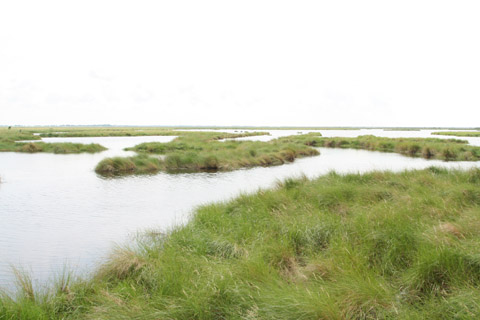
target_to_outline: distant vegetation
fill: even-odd
[[[65,127],[60,128],[54,128],[44,129],[36,132],[40,133],[40,137],[97,137],[120,136],[166,136],[177,135],[176,131],[171,129],[151,127],[81,127]]]
[[[470,146],[467,141],[454,139],[420,138],[385,138],[368,135],[354,138],[324,138],[318,133],[314,133],[284,137],[266,142],[254,141],[245,141],[219,140],[243,136],[244,134],[231,134],[219,132],[185,132],[177,132],[179,137],[168,143],[151,142],[141,144],[129,149],[137,152],[139,155],[127,158],[109,158],[100,162],[96,168],[97,173],[105,175],[114,175],[152,173],[163,171],[173,172],[224,171],[248,167],[277,165],[292,161],[298,157],[317,155],[318,151],[314,147],[348,148],[387,152],[393,152],[412,157],[422,157],[426,159],[437,159],[449,161],[475,161],[480,160],[480,147]],[[255,135],[254,131],[245,135]],[[152,157],[152,155],[160,155],[163,157]]]
[[[90,143],[92,144],[66,143],[56,143],[31,142],[27,143],[16,143],[11,146],[8,150],[0,150],[2,151],[6,151],[25,152],[30,153],[43,152],[59,154],[80,153],[94,153],[106,150],[106,148],[98,144]]]
[[[320,154],[317,150],[301,143],[291,143],[274,140],[269,142],[221,140],[239,137],[257,135],[256,132],[233,134],[218,132],[177,132],[179,137],[168,143],[151,142],[141,144],[129,149],[138,152],[138,156],[123,158],[107,158],[100,162],[96,168],[96,172],[105,175],[133,174],[144,173],[154,173],[159,171],[178,172],[221,171],[227,171],[246,167],[278,165],[294,161],[295,158]],[[150,155],[163,155],[164,157],[154,157]]]
[[[353,138],[339,138],[341,137],[330,138],[312,137],[307,139],[306,143],[309,145],[320,147],[361,149],[386,152],[393,152],[412,157],[422,157],[426,159],[437,159],[449,161],[476,161],[480,160],[480,147],[470,146],[467,141],[455,139],[417,138],[388,138],[366,135]],[[305,136],[291,136],[278,139],[294,143],[300,141],[304,141]]]
[[[480,137],[480,131],[446,131],[442,132],[432,132],[433,135],[446,135],[450,136],[469,137]]]
[[[0,129],[0,151],[27,152],[31,153],[38,152],[63,153],[99,152],[107,149],[98,144],[89,144],[89,145],[74,143],[46,143],[40,142],[41,137],[100,137],[123,136],[170,136],[182,134],[182,132],[164,128],[146,127],[141,128],[131,127],[61,127],[44,128],[46,127],[18,128],[4,127]],[[242,137],[256,135],[269,135],[269,132],[240,132],[228,135],[231,138]],[[27,140],[32,142],[21,143],[20,140]],[[191,134],[188,130],[185,134]],[[39,142],[31,141],[33,140],[39,140]]]
[[[418,138],[386,138],[370,136],[362,136],[355,138],[323,138],[317,133],[290,136],[266,142],[238,141],[228,141],[220,142],[221,139],[234,138],[256,135],[268,135],[268,132],[245,132],[239,129],[236,133],[226,133],[219,131],[178,131],[171,127],[62,127],[12,128],[2,127],[0,131],[0,151],[65,153],[98,152],[106,149],[98,144],[87,145],[68,143],[45,143],[37,142],[21,143],[15,142],[21,140],[38,140],[42,137],[146,136],[160,135],[165,136],[177,135],[180,137],[169,143],[147,143],[131,148],[140,155],[129,158],[106,159],[98,165],[97,172],[110,175],[130,173],[143,173],[163,171],[193,171],[232,170],[246,167],[275,165],[292,161],[297,157],[316,155],[317,151],[308,147],[321,147],[350,148],[399,153],[408,156],[451,161],[473,161],[480,160],[480,148],[468,145],[466,141],[450,139]],[[480,136],[480,131],[461,131],[457,132],[435,132],[432,134],[467,136]],[[385,130],[415,130],[419,128],[385,128]],[[294,129],[286,127],[269,128],[270,129]],[[294,128],[307,130],[317,128]],[[347,128],[322,128],[325,129],[345,129]],[[150,157],[155,154],[163,157]]]
[[[476,319],[480,313],[480,262],[478,251],[480,244],[480,170],[452,171],[433,167],[427,170],[397,173],[383,172],[342,175],[332,173],[312,181],[305,179],[287,179],[272,190],[262,190],[252,195],[242,195],[231,201],[203,206],[196,211],[190,222],[166,234],[150,232],[129,247],[116,250],[89,280],[76,280],[67,275],[59,278],[52,292],[46,293],[35,291],[28,276],[18,274],[20,293],[15,299],[0,295],[0,319]]]
[[[33,135],[34,132],[28,130],[12,128],[13,129],[0,128],[0,152],[10,151],[13,152],[22,152],[33,153],[42,152],[62,154],[75,153],[84,153],[82,152],[93,153],[106,150],[106,148],[98,144],[61,143],[52,143],[36,142],[33,140],[40,140],[39,135]],[[16,142],[22,140],[30,140],[33,142]]]
[[[387,131],[419,131],[422,129],[414,128],[385,128],[382,130]]]

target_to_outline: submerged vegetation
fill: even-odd
[[[75,153],[84,153],[82,152],[93,153],[106,150],[106,148],[98,144],[60,143],[48,143],[40,142],[40,138],[38,135],[33,135],[34,131],[22,129],[14,129],[0,128],[0,152],[10,151],[11,152],[22,152],[33,153],[42,152],[62,154]],[[16,141],[28,140],[30,142],[18,142]]]
[[[467,141],[455,139],[417,138],[388,138],[367,135],[354,138],[347,138],[341,137],[327,138],[313,137],[307,138],[307,143],[312,146],[336,148],[344,148],[363,149],[372,151],[393,152],[412,157],[422,157],[426,159],[437,159],[449,161],[476,161],[480,160],[480,147],[470,146]],[[293,142],[292,143],[305,140],[305,136],[289,136],[278,140]]]
[[[441,132],[432,132],[433,135],[445,135],[449,136],[468,137],[480,137],[480,131],[445,131]]]
[[[454,171],[433,167],[425,170],[398,173],[384,172],[342,175],[332,173],[312,181],[305,179],[287,179],[272,190],[263,190],[251,195],[242,195],[232,201],[202,206],[196,211],[189,223],[164,234],[151,232],[129,248],[117,249],[89,280],[76,280],[67,276],[61,277],[51,293],[35,292],[29,278],[19,274],[20,294],[14,299],[4,295],[0,297],[0,319],[378,319],[465,319],[476,318],[480,313],[480,260],[478,254],[480,242],[480,170]]]
[[[177,172],[219,171],[227,171],[246,167],[278,165],[294,161],[295,158],[320,154],[317,150],[301,143],[291,143],[275,140],[267,142],[253,141],[244,141],[224,140],[239,137],[257,135],[256,131],[244,134],[234,134],[218,132],[179,132],[179,137],[168,143],[151,142],[141,144],[129,149],[138,152],[140,155],[124,158],[108,158],[101,161],[96,168],[97,173],[107,175],[150,173],[161,171]],[[163,155],[161,157],[151,155]]]

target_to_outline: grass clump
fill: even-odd
[[[96,172],[101,172],[105,175],[117,175],[133,173],[143,174],[146,173],[154,173],[159,171],[163,164],[162,161],[157,158],[145,156],[136,156],[132,157],[121,157],[107,158],[99,162],[95,169]]]
[[[333,173],[316,179],[286,179],[271,190],[262,190],[250,195],[242,195],[228,202],[206,205],[197,209],[190,222],[166,234],[152,233],[129,248],[117,249],[91,279],[72,281],[51,293],[42,295],[33,291],[26,281],[21,282],[25,293],[20,299],[0,298],[0,319],[71,319],[317,319],[403,319],[420,318],[443,319],[472,319],[480,316],[480,259],[478,253],[480,242],[480,204],[478,191],[480,170],[461,171],[430,168],[425,170],[396,173],[386,172],[341,175]]]
[[[26,143],[15,143],[13,149],[8,151],[22,152],[31,153],[43,152],[59,154],[82,153],[93,153],[100,152],[106,150],[106,148],[98,144],[90,143],[92,144],[66,143],[57,143],[30,142]]]
[[[177,138],[168,143],[153,142],[140,144],[127,150],[135,151],[140,154],[134,157],[119,159],[106,159],[99,164],[96,169],[97,173],[105,175],[128,174],[163,171],[172,172],[226,171],[249,167],[278,165],[294,161],[297,157],[311,156],[319,154],[317,150],[304,143],[292,143],[275,140],[267,142],[253,141],[237,141],[228,139],[244,136],[243,133],[233,134],[218,132],[181,132]],[[154,159],[156,166],[152,167],[147,159]],[[152,157],[155,155],[163,155],[162,159]],[[120,164],[115,167],[111,166],[113,162]],[[247,134],[254,135],[255,131]],[[147,171],[146,165],[150,166]],[[140,163],[141,158],[144,162]]]

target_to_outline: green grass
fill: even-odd
[[[382,172],[342,175],[332,173],[311,181],[306,179],[287,179],[271,190],[262,190],[250,195],[242,195],[231,201],[207,205],[198,208],[189,223],[164,234],[152,232],[141,237],[129,247],[118,248],[89,280],[79,280],[63,277],[57,281],[52,292],[34,292],[27,276],[19,275],[20,291],[15,300],[4,295],[0,299],[0,319],[475,319],[480,315],[480,174],[480,170],[456,171],[433,167],[425,170],[398,173]]]
[[[98,144],[90,143],[92,144],[66,143],[55,143],[31,142],[29,143],[16,143],[12,144],[9,148],[1,149],[0,147],[0,151],[8,151],[21,152],[32,153],[43,152],[59,154],[82,153],[94,153],[106,150],[106,148]]]
[[[108,158],[101,161],[96,168],[97,173],[105,175],[139,174],[144,173],[154,173],[159,171],[178,172],[219,171],[226,171],[249,167],[278,165],[290,162],[299,157],[318,155],[318,151],[302,142],[292,143],[275,140],[269,142],[221,140],[238,137],[256,135],[256,132],[248,133],[233,134],[218,132],[179,132],[179,137],[168,143],[151,142],[141,144],[129,149],[138,152],[137,156],[126,158]],[[150,155],[164,155],[162,159]],[[306,135],[306,139],[313,135]]]
[[[245,134],[231,134],[219,132],[177,132],[179,137],[168,143],[151,142],[141,144],[129,149],[138,152],[138,156],[127,158],[111,158],[101,161],[96,168],[96,172],[103,175],[115,175],[153,173],[161,171],[174,172],[182,171],[187,172],[212,171],[222,170],[226,171],[249,167],[278,165],[293,161],[298,157],[318,155],[318,151],[314,147],[349,148],[398,153],[407,156],[450,161],[480,161],[480,147],[470,146],[467,141],[454,139],[420,138],[387,138],[372,136],[362,136],[354,138],[324,138],[318,133],[312,133],[279,138],[268,142],[254,141],[218,141],[223,139],[244,136]],[[163,155],[162,159],[149,157],[149,155]],[[253,131],[247,135],[256,135]]]
[[[54,127],[52,128],[33,128],[29,129],[39,133],[41,137],[96,137],[119,136],[169,136],[181,134],[188,134],[193,131],[184,131],[180,128],[152,127]],[[269,135],[269,132],[247,132],[239,131],[231,135],[234,137],[256,136],[261,135]]]
[[[107,158],[101,161],[96,167],[95,171],[105,176],[114,175],[138,174],[155,173],[159,171],[163,168],[163,161],[157,158],[140,155],[139,156],[127,157],[119,157]]]
[[[41,137],[97,137],[120,136],[166,136],[177,135],[174,130],[164,128],[146,127],[65,127],[58,128],[54,127],[55,128],[43,128],[37,131]]]
[[[106,148],[98,144],[61,143],[28,142],[27,143],[15,142],[22,140],[40,140],[39,136],[32,134],[38,132],[35,130],[11,128],[13,129],[0,128],[0,152],[21,152],[32,153],[43,152],[60,154],[79,153],[87,152],[88,153],[94,153],[106,150]]]
[[[343,138],[341,137],[327,138],[310,137],[308,140],[309,145],[321,147],[363,149],[372,151],[393,152],[412,157],[422,157],[428,159],[437,159],[449,161],[476,161],[480,160],[480,147],[470,146],[467,141],[455,139],[417,138],[388,138],[366,135],[353,138]],[[306,136],[289,136],[278,140],[287,141],[293,143],[301,141]]]
[[[165,128],[147,127],[50,127],[27,127],[17,128],[15,127],[10,129],[6,128],[0,128],[0,151],[27,152],[31,153],[38,152],[63,153],[99,152],[107,149],[98,144],[91,144],[87,145],[72,143],[44,143],[40,142],[18,143],[15,141],[26,140],[39,140],[43,137],[100,137],[123,136],[154,136],[193,135],[188,131],[183,132]],[[251,136],[256,135],[267,135],[270,133],[264,132],[241,132],[229,135],[230,138]],[[222,136],[224,133],[213,133],[213,135]],[[34,135],[35,132],[40,135]]]
[[[78,126],[70,126],[66,127],[13,127],[10,129],[4,127],[0,127],[0,137],[17,136],[24,137],[16,140],[25,140],[40,139],[40,137],[95,137],[118,136],[147,136],[160,135],[165,136],[176,135],[175,131],[169,128],[147,127],[120,127]],[[39,135],[33,135],[33,133],[38,133]]]
[[[445,135],[449,136],[468,137],[480,137],[480,131],[451,131],[447,132],[432,132],[432,135]]]

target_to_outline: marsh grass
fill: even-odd
[[[92,144],[66,143],[57,143],[30,142],[26,143],[15,143],[10,151],[32,153],[43,152],[59,154],[82,153],[93,153],[100,152],[106,150],[106,148],[98,144],[90,143]]]
[[[154,173],[159,171],[176,172],[223,171],[228,171],[247,167],[279,165],[293,161],[299,157],[318,155],[318,151],[303,143],[286,143],[275,140],[267,142],[224,140],[246,136],[242,133],[233,134],[218,132],[181,132],[177,138],[168,143],[153,142],[140,144],[127,150],[136,151],[140,155],[127,158],[111,158],[101,161],[96,168],[96,172],[103,175],[114,175],[131,174]],[[155,158],[151,155],[165,155],[164,159]],[[248,135],[256,135],[255,131],[247,134]]]
[[[21,296],[21,298],[35,302],[35,293],[33,287],[33,283],[29,273],[19,269],[15,268],[13,268],[13,272],[16,280],[16,284],[18,289]]]
[[[197,209],[190,222],[165,234],[150,232],[144,239],[124,248],[118,248],[90,280],[64,281],[55,294],[43,295],[33,292],[27,280],[22,281],[26,299],[12,300],[5,296],[0,297],[0,319],[378,319],[404,319],[419,318],[442,319],[471,319],[480,316],[480,259],[478,253],[480,242],[480,170],[458,171],[432,167],[425,170],[396,173],[382,172],[343,175],[331,173],[314,180],[304,178],[281,181],[273,190],[262,190],[250,195],[241,195],[230,201],[206,205]]]
[[[219,132],[181,132],[177,138],[168,143],[153,142],[140,144],[127,150],[135,151],[140,154],[134,157],[126,158],[104,159],[96,168],[96,172],[103,175],[113,175],[154,173],[159,171],[176,172],[225,171],[258,166],[272,166],[291,162],[300,157],[317,155],[318,151],[313,147],[346,148],[361,149],[386,152],[393,152],[412,157],[421,157],[427,159],[438,159],[448,161],[480,161],[480,147],[470,146],[467,141],[454,139],[420,138],[387,138],[371,136],[361,136],[354,138],[323,138],[320,133],[313,133],[284,137],[265,142],[224,140],[235,137],[242,136],[242,134],[231,134]],[[149,160],[148,155],[165,155],[165,158],[160,160]],[[256,134],[252,131],[249,135]]]
[[[32,153],[43,152],[59,154],[80,153],[94,153],[106,150],[106,148],[98,144],[60,143],[54,143],[34,142],[34,140],[40,140],[39,135],[33,135],[37,130],[20,129],[12,128],[13,129],[0,128],[0,152],[4,152],[8,151],[13,152],[17,152]],[[30,140],[33,142],[16,142],[22,140]]]
[[[329,138],[311,137],[307,140],[309,145],[321,147],[362,149],[374,151],[389,152],[393,152],[412,157],[422,157],[428,159],[438,159],[448,161],[476,161],[480,160],[480,147],[468,145],[468,142],[464,140],[452,139],[422,138],[388,138],[367,135],[354,138],[347,138],[339,137]],[[302,142],[306,136],[291,136],[277,139],[281,141]]]
[[[182,131],[181,128],[167,127],[113,127],[109,126],[101,127],[90,127],[58,127],[46,128],[42,127],[38,128],[28,128],[29,131],[38,133],[40,137],[102,137],[125,136],[158,136],[187,135],[191,134],[193,131]],[[269,135],[269,132],[248,132],[241,131],[231,134],[232,137],[239,137],[263,135]],[[216,134],[221,135],[225,133],[220,132]]]
[[[446,131],[442,132],[432,132],[432,135],[444,135],[449,136],[468,137],[480,137],[480,131]]]

